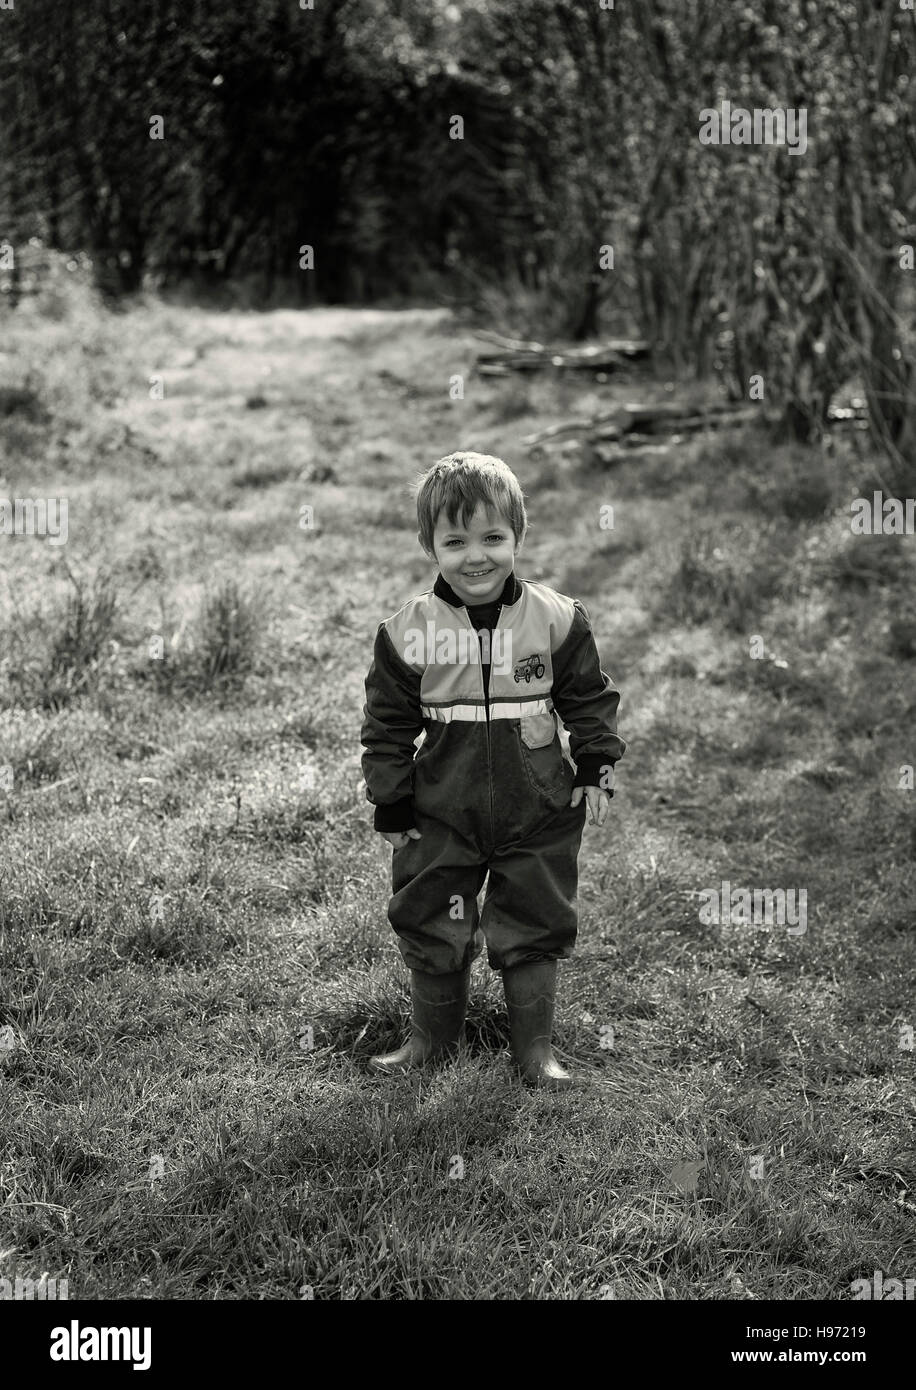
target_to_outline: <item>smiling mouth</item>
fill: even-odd
[[[463,577],[468,578],[484,577],[485,576],[492,572],[492,568],[474,572],[464,572]]]

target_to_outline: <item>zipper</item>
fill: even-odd
[[[495,824],[493,794],[491,737],[490,731],[489,696],[485,685],[483,671],[483,663],[480,646],[479,630],[475,628],[465,605],[466,621],[474,634],[479,657],[480,685],[484,701],[485,711],[488,773],[487,777],[490,815],[490,841],[492,847],[495,837]],[[492,680],[492,629],[489,629],[490,635],[490,671]],[[501,612],[501,604],[497,617],[497,623]]]

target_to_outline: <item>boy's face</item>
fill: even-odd
[[[466,529],[459,514],[454,522],[449,520],[444,509],[438,515],[433,537],[433,555],[445,580],[465,604],[486,603],[497,599],[513,569],[518,548],[511,526],[499,512],[487,510],[479,503]]]

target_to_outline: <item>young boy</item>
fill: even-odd
[[[418,540],[440,569],[434,586],[380,625],[365,689],[362,765],[376,828],[394,847],[389,917],[411,975],[412,1033],[400,1050],[371,1060],[370,1068],[381,1075],[421,1066],[454,1050],[463,1032],[471,962],[480,954],[482,929],[491,967],[502,972],[514,1061],[524,1081],[563,1090],[572,1082],[551,1051],[557,960],[571,956],[576,934],[577,858],[587,806],[594,824],[604,825],[613,793],[614,765],[627,748],[616,732],[617,689],[600,665],[586,610],[580,603],[540,584],[517,580],[513,569],[528,526],[522,492],[514,473],[501,459],[474,453],[457,453],[439,460],[422,479],[417,496]],[[575,772],[561,749],[556,714],[568,728]],[[489,871],[484,909],[478,915],[477,896]]]

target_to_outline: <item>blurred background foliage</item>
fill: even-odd
[[[902,481],[912,477],[916,424],[913,333],[916,272],[906,268],[904,246],[916,242],[916,16],[894,0],[767,0],[752,5],[711,0],[619,0],[614,10],[588,0],[316,0],[311,11],[290,0],[230,6],[219,0],[19,0],[0,20],[0,239],[88,254],[99,288],[113,299],[146,288],[256,307],[430,299],[470,308],[519,334],[585,339],[601,331],[644,335],[675,369],[722,373],[732,397],[747,397],[749,375],[760,373],[782,406],[782,430],[790,439],[816,436],[833,392],[854,379],[867,396],[872,431]],[[808,151],[699,144],[699,112],[728,98],[734,106],[807,109]],[[314,247],[314,271],[299,269],[300,246]],[[614,271],[599,270],[600,247],[614,247]],[[0,285],[6,305],[16,304],[16,275]],[[150,119],[163,117],[165,139],[150,139]],[[464,119],[464,139],[448,136],[454,115]]]

